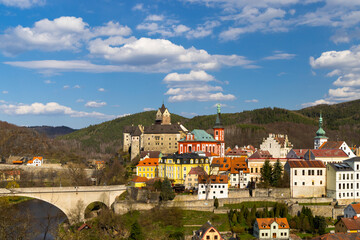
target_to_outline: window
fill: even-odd
[[[214,239],[218,239],[218,236],[216,235],[215,234]]]
[[[276,229],[276,226],[274,224],[273,229]]]
[[[312,182],[312,185],[314,185],[314,179]]]
[[[210,236],[206,236],[206,239],[210,239]]]
[[[320,181],[320,185],[322,185],[322,181]]]
[[[294,175],[297,175],[297,170],[295,170],[294,173]]]
[[[305,174],[305,170],[302,170],[302,174],[304,177]]]
[[[223,191],[220,191],[220,194],[223,194]]]
[[[302,182],[302,185],[305,185],[305,182]]]
[[[297,182],[294,182],[295,187],[297,184]]]

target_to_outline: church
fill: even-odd
[[[168,109],[162,104],[161,108],[159,108],[155,116],[155,122],[150,126],[144,126],[140,125],[136,126],[125,126],[123,133],[123,151],[129,151],[131,155],[131,160],[140,154],[141,151],[159,151],[163,154],[170,154],[174,153],[178,151],[178,142],[181,138],[185,137],[188,131],[182,124],[178,123],[172,124],[171,121],[171,115]]]

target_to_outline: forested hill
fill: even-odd
[[[279,133],[288,134],[290,141],[294,144],[295,148],[309,148],[313,147],[313,139],[318,128],[318,118],[321,110],[324,118],[324,128],[330,140],[345,140],[350,146],[360,144],[360,122],[359,118],[360,100],[332,105],[320,105],[295,111],[277,108],[267,108],[259,109],[237,113],[228,113],[222,114],[222,122],[225,127],[226,139],[226,145],[229,146],[251,144],[258,147],[262,140],[269,133]],[[92,149],[98,151],[110,153],[119,150],[121,146],[122,137],[122,133],[124,126],[142,124],[146,126],[153,124],[156,112],[154,111],[149,111],[131,115],[88,127],[74,132],[70,134],[60,137],[60,139],[69,140],[77,140],[81,142],[83,147]],[[216,115],[197,116],[189,119],[172,113],[172,123],[181,122],[189,130],[197,128],[211,131],[215,121]]]

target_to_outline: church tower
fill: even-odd
[[[220,157],[224,157],[225,155],[225,147],[224,132],[224,128],[221,123],[221,108],[219,103],[217,106],[217,115],[215,124],[213,128],[214,132],[214,139],[219,142],[218,147],[218,153]]]
[[[319,128],[317,132],[316,133],[316,137],[314,139],[314,149],[319,149],[322,144],[328,141],[328,137],[325,136],[325,132],[322,127],[323,125],[322,113],[320,112],[319,124]]]

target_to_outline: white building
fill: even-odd
[[[301,198],[320,197],[324,197],[326,194],[326,167],[322,161],[317,161],[293,160],[289,160],[285,165],[285,171],[289,172],[290,178],[290,192],[292,198]]]
[[[356,157],[356,155],[354,153],[346,143],[345,141],[328,141],[324,143],[318,148],[321,149],[340,149],[344,151],[347,155],[349,158]]]
[[[43,157],[33,157],[33,159],[27,162],[27,165],[30,166],[41,166],[43,163]]]
[[[261,239],[289,239],[290,233],[290,228],[288,222],[286,218],[257,218],[254,224],[253,230],[253,234],[256,238]]]
[[[236,159],[232,159],[230,171],[230,186],[242,189],[247,187],[250,181],[250,176],[249,174],[250,172],[246,162],[244,158],[240,158]]]
[[[208,176],[199,176],[198,183],[199,181],[198,190],[198,199],[203,199],[228,198],[228,176],[226,175],[212,175]]]
[[[342,200],[355,201],[360,200],[360,157],[357,157],[346,160],[342,163],[331,163],[327,165],[327,196],[338,200]]]
[[[286,135],[278,134],[274,134],[270,133],[267,139],[264,138],[262,143],[260,146],[260,150],[266,150],[275,158],[285,158],[288,153],[293,147],[293,146],[290,141],[289,143],[288,136]]]
[[[349,204],[344,210],[344,217],[347,218],[354,218],[356,216],[358,219],[360,216],[360,203],[356,203],[358,204]]]

